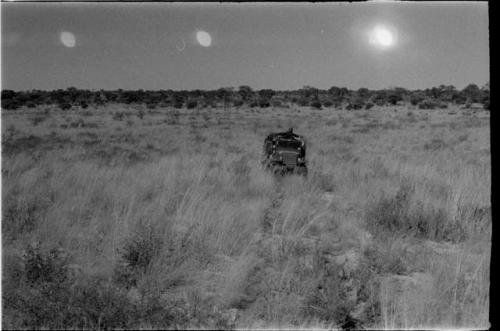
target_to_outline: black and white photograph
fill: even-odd
[[[164,329],[273,330],[485,330],[490,328],[490,263],[492,256],[489,3],[484,1],[248,2],[41,2],[20,0],[0,2],[1,32],[1,329],[159,330]]]

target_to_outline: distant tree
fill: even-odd
[[[456,88],[452,85],[440,85],[438,88],[439,92],[439,96],[438,99],[444,102],[451,102],[453,101],[453,97],[457,92]]]
[[[253,94],[253,92],[252,88],[246,85],[241,85],[243,86],[239,86],[238,93],[241,97],[244,102],[246,102],[250,99]]]
[[[466,97],[461,91],[459,93],[458,91],[454,93],[452,97],[452,102],[459,105],[464,104],[467,102],[467,98]]]
[[[2,90],[1,97],[1,105],[2,109],[13,110],[20,108],[22,104],[18,98],[18,94],[12,90]]]
[[[220,88],[216,91],[217,97],[217,98],[223,102],[224,109],[226,109],[227,105],[231,102],[232,98],[231,98],[234,88],[232,87],[222,87],[224,88]]]
[[[473,103],[482,101],[481,100],[481,91],[477,85],[475,84],[468,84],[461,92],[469,103]]]
[[[401,96],[395,93],[392,93],[387,96],[387,100],[390,105],[396,105],[398,102],[403,100]]]
[[[422,93],[418,91],[415,91],[411,93],[410,98],[410,103],[415,106],[417,105],[425,99],[425,95]]]
[[[370,90],[369,90],[366,88],[361,88],[357,90],[357,93],[360,98],[361,96],[361,98],[366,100],[370,95]]]
[[[380,106],[384,106],[388,101],[388,95],[387,91],[383,90],[378,90],[380,91],[376,91],[373,97],[373,101],[376,105]]]
[[[329,94],[336,99],[341,99],[341,100],[348,96],[350,94],[348,89],[344,87],[340,88],[338,87],[332,86],[328,91]]]
[[[490,84],[488,81],[481,89],[481,102],[482,102],[485,109],[489,110],[490,106]]]
[[[271,89],[262,89],[258,91],[258,93],[259,97],[265,99],[270,99],[275,95],[275,91]]]

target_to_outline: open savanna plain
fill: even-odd
[[[331,109],[290,108],[212,108],[192,109],[156,108],[113,104],[103,107],[62,111],[51,107],[26,108],[2,112],[2,294],[3,328],[338,328],[347,324],[380,329],[447,327],[488,328],[491,231],[489,112],[454,108],[434,110],[413,109],[409,106],[385,107],[351,111]],[[290,128],[307,139],[308,177],[276,177],[260,168],[261,151],[265,135]]]

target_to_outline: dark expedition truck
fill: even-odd
[[[265,168],[270,170],[276,174],[280,174],[293,173],[301,175],[307,175],[307,169],[305,155],[306,148],[305,145],[305,141],[303,137],[294,133],[292,127],[288,131],[279,133],[273,133],[267,136],[264,142],[263,151],[262,163]]]

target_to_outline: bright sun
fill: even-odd
[[[370,44],[383,49],[389,48],[395,44],[395,40],[394,35],[388,28],[381,26],[377,26],[371,30],[369,34],[369,40]]]
[[[208,47],[211,46],[212,40],[212,39],[209,33],[205,31],[198,31],[196,34],[196,38],[199,44],[204,47]]]

